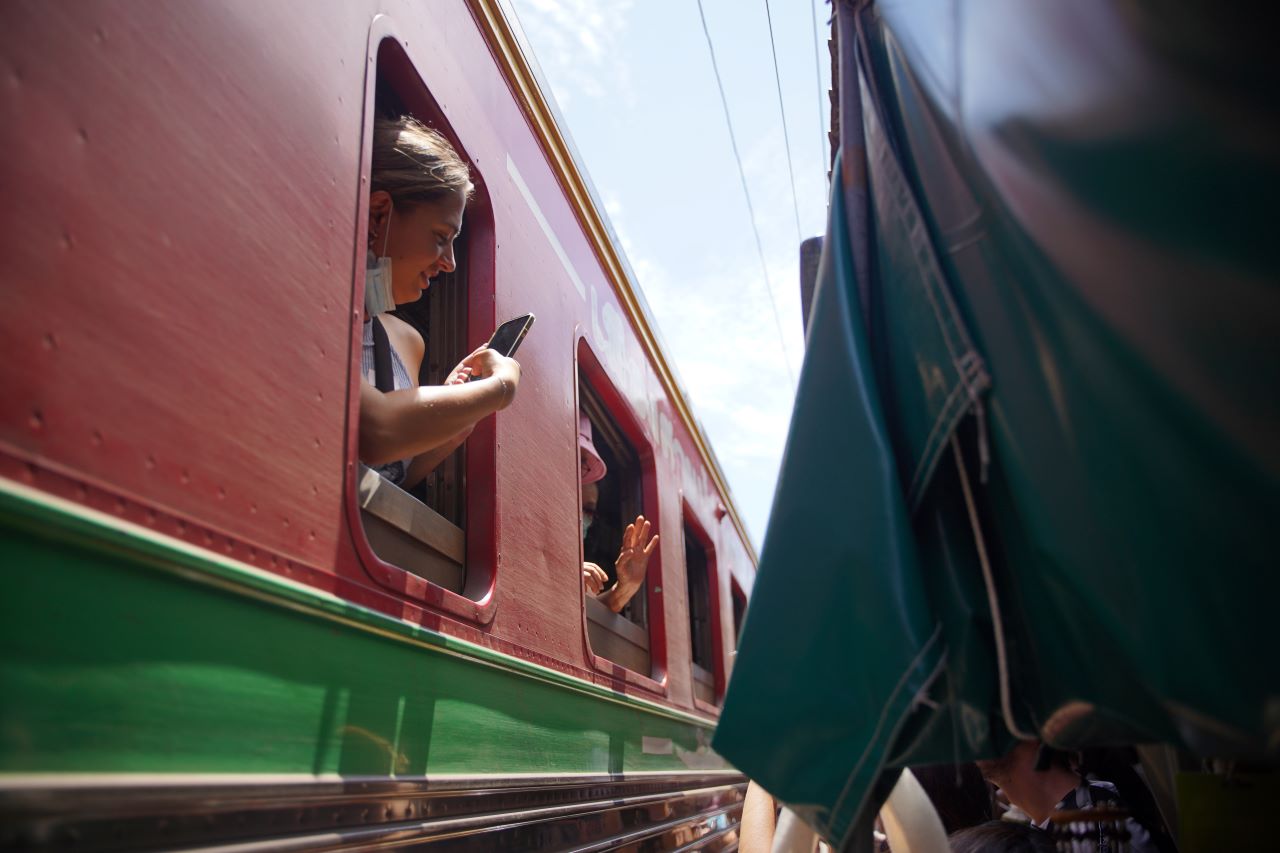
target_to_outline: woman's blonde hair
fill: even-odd
[[[444,136],[408,115],[395,119],[376,119],[372,147],[371,191],[385,190],[395,203],[408,205],[436,201],[451,193],[459,193],[468,200],[474,190],[468,167]]]

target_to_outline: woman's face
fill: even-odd
[[[370,247],[377,257],[390,256],[392,263],[393,298],[397,305],[417,301],[435,276],[455,269],[453,244],[461,229],[466,200],[461,193],[454,193],[440,200],[409,205],[393,206],[390,196],[384,191],[376,191],[370,197]]]

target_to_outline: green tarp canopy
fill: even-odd
[[[1274,245],[1280,189],[1280,138],[1274,69],[1255,61],[1257,40],[1209,4],[1189,4],[1176,15],[1120,3],[1026,4],[1017,0],[836,4],[841,140],[804,364],[777,493],[714,747],[843,849],[859,837],[900,767],[997,755],[1023,735],[1066,747],[1166,741],[1201,755],[1271,760],[1280,752],[1279,582],[1273,537],[1280,524],[1280,267]]]

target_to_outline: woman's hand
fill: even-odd
[[[471,373],[471,368],[467,367],[460,363],[453,370],[443,384],[447,386],[462,385],[469,381]]]
[[[589,562],[584,562],[582,568],[583,581],[585,589],[588,595],[596,596],[601,592],[608,580],[607,574],[599,565]]]
[[[487,349],[487,346],[482,345],[467,356],[453,368],[448,377],[443,384],[447,386],[463,384],[469,381],[474,371],[469,362],[478,354]]]
[[[457,371],[469,371],[466,375],[479,379],[494,378],[498,379],[503,390],[503,399],[501,408],[505,408],[514,398],[520,380],[521,370],[519,363],[514,359],[504,356],[486,346],[481,346],[470,354],[461,362]]]
[[[619,555],[615,564],[617,580],[616,585],[600,598],[613,612],[620,612],[639,589],[646,577],[648,562],[658,543],[659,536],[655,535],[650,538],[651,523],[641,515],[625,529]]]

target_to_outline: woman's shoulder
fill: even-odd
[[[425,349],[425,344],[421,333],[413,326],[396,316],[387,313],[380,315],[380,319],[388,335],[390,341],[409,369],[411,375],[415,375],[424,355]]]

